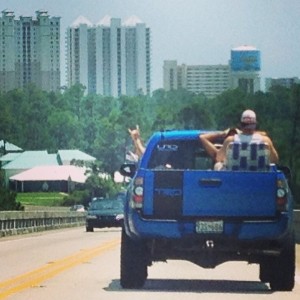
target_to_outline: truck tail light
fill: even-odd
[[[141,209],[143,206],[143,193],[144,195],[143,186],[143,177],[136,177],[133,184],[133,194],[132,198],[133,202],[133,207],[139,209]]]
[[[287,196],[288,194],[288,190],[286,182],[282,180],[278,180],[277,183],[277,190],[276,205],[277,211],[284,212],[288,210],[288,200]]]

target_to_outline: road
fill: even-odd
[[[156,263],[149,268],[149,276],[144,288],[140,290],[125,290],[120,287],[119,279],[120,229],[95,229],[95,232],[85,233],[85,227],[81,227],[0,239],[0,299],[27,300],[80,300],[105,300],[116,299],[129,300],[141,299],[146,300],[173,299],[187,300],[194,299],[208,300],[219,299],[223,300],[258,299],[275,299],[279,300],[300,299],[300,245],[297,245],[297,254],[298,258],[296,278],[296,285],[293,292],[271,292],[266,284],[261,283],[258,279],[258,266],[240,262],[226,263],[211,270],[201,268],[191,263],[183,261],[170,261],[166,263]]]

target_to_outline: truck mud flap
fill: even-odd
[[[183,197],[183,172],[176,172],[156,171],[154,175],[153,208],[153,217],[157,218],[170,219],[176,219],[182,217]]]

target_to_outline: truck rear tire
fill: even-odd
[[[124,228],[122,229],[121,248],[121,275],[120,282],[122,287],[127,289],[142,288],[147,278],[147,250],[144,241],[135,241],[126,235]]]
[[[260,262],[259,269],[259,275],[260,281],[265,283],[270,282],[272,274],[271,265],[271,259],[269,258],[265,258]]]
[[[292,291],[294,287],[295,281],[294,276],[295,278],[295,241],[294,235],[288,239],[280,255],[272,260],[271,266],[272,274],[270,280],[270,286],[273,291]]]
[[[94,229],[91,225],[87,224],[86,227],[86,232],[93,232],[94,230]]]

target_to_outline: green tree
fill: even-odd
[[[47,119],[51,111],[51,108],[48,97],[48,94],[38,89],[33,85],[28,85],[24,90],[24,102],[22,114],[23,124],[23,134],[25,138],[23,142],[23,147],[26,149],[39,150],[42,144],[44,145],[43,149],[49,149],[51,146],[49,131],[44,129],[47,128]]]
[[[84,93],[86,88],[81,84],[76,84],[70,88],[65,90],[64,95],[64,99],[68,105],[69,107],[70,112],[72,112],[77,118],[79,121],[81,118],[82,108],[82,104],[84,97]]]
[[[248,108],[253,108],[253,103],[251,106],[247,100],[247,95],[239,89],[235,89],[237,90],[232,90],[226,91],[214,99],[212,99],[210,103],[208,103],[210,110],[214,112],[213,117],[216,125],[216,129],[222,130],[225,128],[238,126],[240,122],[240,116],[243,111]]]
[[[96,197],[111,197],[117,193],[119,191],[120,187],[114,182],[112,177],[108,174],[103,171],[102,164],[101,162],[95,162],[91,164],[90,165],[87,172],[88,176],[88,177],[85,184],[87,189],[89,192],[91,198]]]
[[[4,181],[4,174],[2,170],[0,168],[0,211],[7,211],[20,210],[24,210],[24,208],[21,204],[20,202],[16,201],[16,193],[12,191],[11,191],[5,186]]]
[[[110,174],[113,175],[114,172],[119,169],[120,165],[124,160],[125,150],[125,142],[128,134],[125,130],[123,126],[118,123],[118,119],[119,117],[117,112],[112,111],[108,117],[101,119],[99,132],[102,132],[97,137],[94,144],[94,154],[96,158],[102,162],[103,169]]]
[[[212,114],[207,105],[207,99],[202,94],[200,96],[192,98],[192,101],[184,105],[178,112],[177,117],[179,124],[179,128],[190,129],[212,129],[214,125],[214,122]]]
[[[1,119],[0,117],[1,131],[2,139],[5,139],[10,142],[17,143],[22,147],[24,146],[23,127],[24,119],[22,113],[24,109],[24,93],[22,89],[17,89],[4,94],[3,94],[1,98]]]
[[[300,154],[299,156],[300,150],[300,85],[294,85],[291,90],[291,95],[290,99],[291,103],[291,115],[290,122],[291,120],[290,147],[289,159],[288,161],[293,175],[292,179],[293,189],[295,197],[300,204]]]
[[[81,137],[81,130],[79,129],[78,122],[75,116],[71,112],[67,111],[58,111],[58,110],[51,113],[48,118],[48,127],[49,133],[52,137],[54,146],[56,150],[63,149],[72,149],[77,148],[78,143]]]
[[[138,97],[133,97],[123,96],[119,98],[119,114],[118,123],[123,125],[125,129],[129,128],[138,124],[141,126],[144,126],[144,122],[145,116],[144,112],[145,106],[144,98],[142,96]]]

